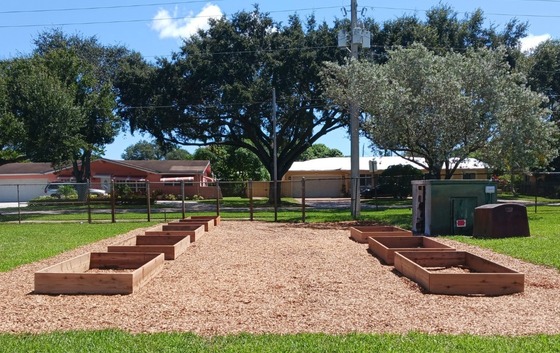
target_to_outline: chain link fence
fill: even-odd
[[[282,220],[306,221],[306,212],[313,210],[327,210],[350,211],[351,204],[350,195],[351,179],[340,176],[327,177],[303,177],[277,182],[277,195],[281,196],[274,202],[274,183],[269,181],[220,181],[213,184],[200,185],[183,181],[167,182],[121,181],[103,185],[99,184],[55,183],[50,184],[38,183],[0,184],[0,222],[98,222],[143,221],[165,222],[172,219],[184,218],[191,214],[219,215],[226,219],[231,218],[255,220],[278,220],[278,212],[282,213]],[[512,178],[492,178],[498,184],[498,202],[519,202],[525,204],[530,211],[537,212],[547,205],[546,212],[560,212],[560,191],[560,176],[553,174],[530,175],[517,175]],[[367,175],[359,177],[361,209],[367,211],[396,207],[405,208],[411,206],[411,181],[419,176],[400,175],[396,176]]]

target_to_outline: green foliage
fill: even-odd
[[[419,180],[423,178],[423,173],[418,169],[410,165],[398,164],[400,165],[392,165],[382,172],[379,179],[379,184],[381,189],[395,198],[404,199],[412,194],[411,180]]]
[[[66,165],[84,145],[83,141],[79,137],[80,126],[84,126],[86,117],[82,109],[73,103],[78,90],[78,85],[70,80],[65,80],[59,76],[59,71],[50,68],[56,63],[67,68],[69,77],[73,70],[80,66],[80,61],[70,53],[58,52],[50,54],[48,58],[35,57],[28,59],[15,59],[7,65],[9,105],[8,110],[23,129],[23,139],[19,147],[32,161],[50,161],[57,166]]]
[[[129,185],[125,183],[116,183],[114,187],[115,188],[115,192],[117,197],[122,197],[126,198],[127,197],[131,197],[133,193],[133,191]]]
[[[502,161],[515,161],[517,168],[522,169],[545,164],[559,152],[552,143],[552,137],[558,133],[558,128],[546,121],[548,112],[540,106],[544,99],[521,84],[523,77],[509,72],[507,64],[503,62],[505,50],[468,50],[465,54],[449,53],[440,57],[421,45],[415,45],[408,49],[389,50],[390,60],[382,65],[354,61],[343,67],[330,64],[325,72],[325,78],[328,95],[345,108],[353,102],[359,105],[369,116],[363,123],[365,133],[377,147],[389,150],[427,169],[432,178],[439,178],[443,168],[447,179],[451,177],[461,162],[475,153],[493,166],[502,167]],[[415,157],[423,157],[425,162],[418,161]]]
[[[191,153],[183,149],[179,148],[175,148],[165,154],[164,159],[167,160],[193,160],[193,157]]]
[[[393,20],[385,21],[381,29],[374,26],[369,27],[373,35],[374,44],[379,45],[373,47],[374,57],[377,62],[385,62],[388,57],[388,50],[397,47],[408,47],[415,43],[420,43],[434,51],[439,55],[452,51],[463,52],[469,48],[496,48],[500,46],[507,46],[507,57],[505,58],[512,67],[516,66],[516,62],[521,55],[517,49],[521,39],[527,35],[528,24],[514,18],[506,23],[501,31],[490,23],[487,27],[483,26],[488,23],[482,10],[478,9],[461,16],[448,5],[444,4],[439,4],[426,11],[426,17],[424,21],[415,15],[404,15]]]
[[[537,47],[528,57],[528,65],[527,72],[529,85],[532,89],[545,95],[548,97],[548,102],[543,103],[551,112],[551,120],[557,123],[560,121],[560,40],[548,40]],[[558,157],[553,160],[550,166],[553,170],[560,171],[560,158]],[[558,135],[556,138],[559,139]]]
[[[331,149],[323,144],[314,144],[307,149],[299,156],[298,161],[303,161],[320,158],[335,157],[344,157],[341,151],[337,149]]]
[[[78,194],[74,186],[72,185],[61,185],[57,190],[57,194],[58,194],[63,198],[68,199],[73,197],[77,198]]]
[[[77,35],[69,36],[57,29],[40,33],[35,40],[36,47],[32,56],[13,60],[4,65],[5,75],[8,79],[8,117],[15,121],[11,126],[18,131],[23,129],[20,135],[22,142],[16,148],[24,153],[32,161],[43,162],[47,161],[58,167],[73,165],[73,175],[78,182],[83,182],[90,177],[90,161],[94,153],[101,152],[106,144],[111,143],[121,127],[120,117],[115,114],[116,102],[116,92],[111,82],[119,69],[118,61],[129,54],[128,50],[119,46],[111,47],[101,45],[95,37],[83,38]],[[0,123],[8,118],[2,116]],[[0,89],[0,103],[2,94]]]
[[[258,159],[271,176],[273,171],[273,137],[271,111],[271,102],[273,87],[276,92],[278,106],[277,122],[278,178],[282,177],[301,153],[321,136],[344,125],[344,116],[332,110],[322,95],[322,87],[319,83],[319,74],[323,61],[340,59],[345,54],[336,48],[336,33],[324,23],[319,26],[312,16],[304,25],[297,16],[291,16],[287,24],[275,23],[270,16],[259,11],[257,7],[251,12],[241,11],[231,17],[209,21],[209,28],[186,40],[179,53],[175,53],[171,59],[163,59],[152,65],[140,59],[127,61],[119,84],[121,103],[119,111],[128,121],[132,129],[150,132],[157,140],[189,145],[226,145],[238,149],[243,148]],[[167,109],[127,109],[131,107],[146,106],[146,101],[152,106],[172,107]],[[224,171],[222,178],[234,177]],[[238,168],[238,172],[251,170]]]
[[[259,159],[251,152],[245,148],[238,148],[231,146],[212,145],[212,146],[199,148],[194,152],[193,157],[196,160],[209,160],[214,175],[221,180],[233,181],[254,180],[258,181],[268,179],[267,173]]]
[[[127,147],[122,154],[121,157],[124,160],[159,160],[163,158],[163,153],[160,147],[155,143],[142,140],[132,145]]]

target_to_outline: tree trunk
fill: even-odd
[[[279,179],[277,182],[276,195],[276,199],[277,205],[280,205],[281,201],[282,185],[281,181]],[[274,203],[274,181],[270,181],[269,194],[269,199],[268,203],[271,205],[275,204]]]
[[[78,200],[83,201],[86,199],[88,191],[87,183],[89,181],[91,174],[91,150],[85,150],[81,158],[81,165],[79,165],[77,160],[73,160],[73,175],[76,180],[78,184],[76,188],[78,195]]]

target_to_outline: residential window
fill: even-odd
[[[469,173],[463,173],[463,179],[476,179],[476,173],[472,173],[473,172]]]

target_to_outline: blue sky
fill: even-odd
[[[238,11],[251,10],[256,2],[262,11],[269,12],[274,19],[285,22],[289,15],[296,13],[303,17],[314,14],[318,20],[332,23],[334,19],[345,17],[342,8],[349,10],[350,0],[309,0],[305,1],[281,0],[226,0],[209,2],[196,0],[184,1],[156,0],[84,0],[80,1],[62,0],[28,0],[24,1],[3,1],[0,5],[0,60],[30,53],[33,46],[31,41],[41,32],[49,28],[58,27],[71,34],[78,33],[84,36],[96,36],[101,43],[109,45],[119,44],[140,52],[148,59],[168,55],[179,49],[182,37],[191,35],[198,27],[206,25],[208,17],[225,15],[230,16]],[[488,21],[502,29],[505,22],[514,17],[529,23],[529,36],[523,44],[528,48],[547,38],[560,39],[560,0],[452,0],[446,2],[458,12],[460,18],[478,8],[483,10]],[[439,0],[396,0],[382,2],[378,0],[357,0],[359,12],[380,22],[413,13],[423,20],[426,10],[438,4]],[[132,135],[123,132],[106,150],[105,157],[119,160],[124,149],[142,139],[150,140],[149,136]],[[340,150],[347,156],[350,151],[350,142],[344,130],[339,130],[322,138],[319,142]],[[372,154],[368,148],[368,142],[362,137],[360,150],[367,156]]]

